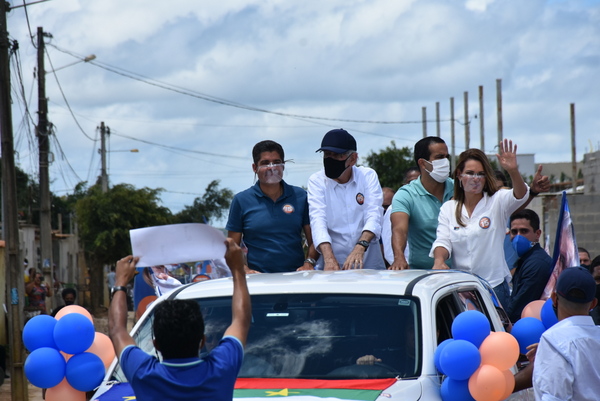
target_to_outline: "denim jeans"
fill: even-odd
[[[499,301],[504,309],[508,307],[510,296],[510,289],[508,284],[506,280],[505,279],[502,283],[495,287],[493,289]]]

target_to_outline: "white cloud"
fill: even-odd
[[[282,142],[289,156],[297,161],[285,171],[294,184],[304,185],[309,174],[320,167],[320,157],[314,153],[323,134],[332,127],[344,126],[357,136],[361,157],[386,146],[394,137],[398,146],[412,146],[421,136],[421,108],[426,106],[429,119],[435,116],[435,102],[440,102],[442,120],[449,118],[449,98],[454,96],[456,118],[463,120],[463,92],[468,91],[470,115],[478,113],[477,86],[484,85],[486,148],[496,139],[496,78],[502,78],[503,88],[505,136],[517,139],[521,150],[536,153],[536,161],[568,160],[571,154],[563,139],[568,135],[568,104],[577,103],[578,158],[595,137],[599,124],[596,80],[600,72],[600,6],[593,2],[499,1],[445,1],[343,0],[291,2],[282,0],[176,1],[169,2],[60,0],[28,6],[31,29],[41,26],[55,37],[51,43],[80,55],[97,54],[97,62],[114,66],[180,87],[261,108],[294,114],[365,120],[414,121],[418,123],[390,125],[296,119],[233,108],[151,86],[81,62],[56,73],[71,106],[88,135],[95,135],[95,127],[103,120],[115,131],[110,144],[115,149],[138,147],[140,154],[111,154],[111,180],[129,182],[137,186],[165,187],[164,203],[175,210],[193,202],[194,193],[200,194],[212,179],[222,179],[221,185],[239,191],[252,184],[250,151],[255,142],[269,138]],[[81,133],[68,112],[53,77],[47,80],[51,120],[58,128],[57,136],[68,160],[80,176],[97,176],[96,145]],[[8,14],[10,35],[19,41],[25,89],[33,116],[37,110],[32,73],[36,57],[22,8]],[[36,171],[35,145],[21,127],[16,142],[24,167]],[[58,159],[51,169],[53,185],[67,189],[73,182],[64,161]],[[49,46],[48,51],[55,68],[71,63],[75,59]],[[117,134],[174,147],[219,154],[215,156],[188,153],[125,138]],[[463,126],[457,123],[457,149],[464,147]],[[479,145],[478,120],[471,132],[471,145]],[[442,136],[449,139],[450,123],[442,122]],[[14,124],[23,119],[16,98]],[[435,124],[428,123],[428,134],[435,134]]]

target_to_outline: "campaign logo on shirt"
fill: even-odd
[[[479,222],[479,224],[480,228],[484,229],[488,229],[490,227],[491,223],[491,222],[490,218],[486,217],[482,217]]]
[[[364,195],[362,193],[358,193],[356,196],[356,200],[359,205],[363,205],[364,203]]]
[[[289,214],[293,213],[295,209],[293,205],[289,204],[285,204],[282,208],[283,212]]]

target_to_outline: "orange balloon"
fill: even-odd
[[[505,388],[505,392],[501,398],[501,400],[504,400],[510,397],[513,392],[515,385],[515,379],[513,373],[509,370],[504,370],[502,373],[504,374],[506,387]]]
[[[47,401],[86,401],[86,393],[75,389],[71,386],[65,378],[57,385],[53,387],[46,390],[45,399]]]
[[[528,317],[533,317],[539,320],[541,320],[541,310],[545,302],[546,301],[540,300],[535,300],[537,301],[533,301],[526,305],[521,314],[521,318]]]
[[[141,299],[137,307],[136,314],[136,319],[139,319],[143,314],[146,310],[148,305],[157,299],[157,296],[153,295],[149,295]]]
[[[73,356],[72,354],[68,354],[62,351],[59,351],[61,355],[65,358],[65,361],[67,361]]]
[[[506,386],[506,380],[502,371],[495,367],[490,365],[482,365],[477,369],[469,379],[468,386],[470,393],[476,401],[500,401],[505,392]]]
[[[483,365],[487,364],[495,367],[502,371],[511,368],[517,362],[519,355],[519,345],[517,340],[511,334],[504,332],[491,332],[483,341],[479,349],[481,356],[481,364]]]
[[[77,313],[81,314],[85,316],[93,323],[94,323],[92,315],[84,308],[78,305],[70,305],[63,308],[56,314],[55,319],[59,320],[64,316],[71,313]]]
[[[102,333],[96,331],[94,340],[90,348],[85,351],[97,355],[102,361],[106,370],[115,358],[115,353],[113,345],[109,337]]]

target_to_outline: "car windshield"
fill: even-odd
[[[245,351],[244,362],[238,377],[253,378],[359,379],[363,378],[418,377],[420,370],[420,326],[418,320],[418,303],[412,298],[393,296],[342,294],[279,294],[252,296],[253,317]],[[198,299],[205,321],[206,343],[200,353],[201,357],[215,347],[231,321],[231,297]],[[148,317],[135,336],[136,343],[145,351],[153,355],[155,351],[152,342],[151,324],[152,316]],[[116,380],[127,381],[118,367],[113,376]]]

